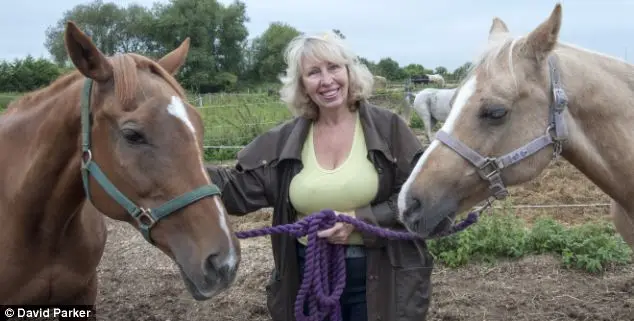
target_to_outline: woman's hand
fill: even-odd
[[[355,229],[353,225],[346,223],[341,222],[337,222],[334,226],[328,229],[317,232],[317,236],[323,238],[327,238],[328,242],[335,244],[347,244],[348,239],[350,235]],[[342,213],[337,212],[338,215],[347,215]]]

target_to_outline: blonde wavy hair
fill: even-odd
[[[359,108],[359,102],[367,100],[372,93],[374,81],[373,76],[366,66],[360,62],[358,57],[339,36],[332,32],[327,32],[320,35],[300,35],[291,40],[286,48],[284,57],[287,68],[285,73],[279,77],[282,83],[280,94],[281,100],[285,103],[293,115],[315,120],[320,116],[318,107],[305,92],[302,80],[302,59],[306,57],[338,64],[346,66],[349,81],[348,90],[348,107],[352,112]]]

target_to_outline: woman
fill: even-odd
[[[324,36],[299,36],[290,42],[285,53],[287,68],[280,97],[297,117],[261,135],[238,153],[238,162],[235,168],[229,169],[208,165],[208,171],[213,181],[220,186],[227,211],[235,215],[246,214],[265,207],[274,207],[272,225],[288,224],[327,207],[342,215],[350,215],[374,225],[397,230],[405,229],[397,220],[397,194],[424,148],[399,116],[388,110],[367,103],[373,87],[373,76],[336,34],[329,33]],[[350,224],[338,223],[317,235],[333,243],[346,245],[346,287],[340,301],[344,321],[386,320],[423,321],[428,311],[433,261],[424,242],[387,240],[357,231]],[[280,234],[271,236],[275,266],[267,290],[267,304],[273,321],[294,320],[294,302],[302,278],[306,239]]]

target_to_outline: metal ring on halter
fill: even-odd
[[[91,150],[85,150],[82,154],[82,158],[81,156],[82,162],[82,168],[84,169],[88,166],[86,165],[92,161],[92,155]],[[86,159],[85,157],[87,154],[88,158]]]
[[[550,135],[551,138],[553,142],[553,160],[557,160],[563,148],[561,139],[558,139],[550,132],[555,129],[555,125],[551,123],[546,129],[546,134]]]
[[[136,218],[135,218],[138,223],[140,227],[150,228],[154,225],[155,225],[156,221],[152,216],[151,214],[152,210],[150,209],[144,208],[140,208],[141,212]]]
[[[545,131],[545,133],[550,135],[553,139],[554,141],[554,137],[551,132],[553,129],[554,131],[554,126],[552,123],[548,125]]]

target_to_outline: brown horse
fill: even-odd
[[[548,19],[526,36],[516,38],[510,37],[505,23],[495,17],[490,30],[488,48],[476,63],[454,96],[450,115],[428,148],[421,157],[403,187],[398,200],[400,218],[409,230],[423,236],[433,235],[449,226],[457,214],[490,197],[501,199],[507,196],[507,186],[521,184],[537,177],[555,156],[561,155],[613,199],[612,212],[617,230],[634,249],[634,124],[634,66],[616,58],[557,42],[562,18],[561,5],[557,4]]]
[[[26,95],[13,103],[0,119],[0,259],[0,304],[95,304],[97,290],[97,267],[104,249],[107,234],[102,213],[113,219],[127,222],[142,232],[146,239],[173,259],[181,270],[185,284],[196,300],[208,299],[232,284],[240,261],[239,243],[227,223],[227,216],[216,186],[212,184],[203,167],[202,158],[203,123],[198,112],[186,102],[183,90],[172,75],[183,65],[189,49],[189,37],[178,48],[157,61],[135,54],[125,54],[107,58],[95,46],[89,37],[69,21],[65,33],[66,49],[77,70],[56,80],[47,87]]]

